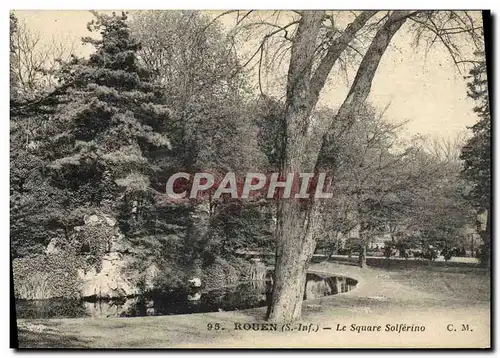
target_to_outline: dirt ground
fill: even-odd
[[[312,265],[310,270],[333,275],[344,275],[358,280],[357,288],[349,292],[304,302],[302,320],[288,326],[264,324],[265,308],[237,311],[168,316],[144,317],[131,318],[18,320],[18,327],[20,347],[73,348],[285,348],[291,347],[316,348],[372,348],[376,347],[385,348],[411,347],[434,348],[453,347],[486,348],[490,346],[490,281],[488,273],[481,269],[462,267],[421,267],[398,269],[364,268],[343,264],[326,262]]]

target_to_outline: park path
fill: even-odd
[[[305,327],[311,323],[320,327],[331,327],[332,330],[320,329],[313,333],[297,331],[288,332],[250,331],[234,331],[230,336],[224,333],[214,334],[212,342],[182,342],[179,346],[198,348],[221,347],[242,348],[247,347],[292,347],[296,348],[313,347],[323,348],[330,347],[344,348],[357,347],[456,347],[485,347],[489,345],[489,301],[473,299],[469,300],[448,295],[446,290],[431,292],[422,291],[412,280],[402,283],[394,280],[391,272],[383,269],[364,268],[327,262],[310,266],[312,272],[349,276],[358,280],[357,288],[347,293],[304,302],[302,322]],[[425,332],[405,332],[397,333],[384,331],[387,324],[395,325],[401,324],[425,326]],[[367,326],[382,325],[382,332],[363,332],[349,331],[351,324],[359,326]],[[468,324],[472,332],[461,332],[462,324]],[[347,331],[336,331],[337,325],[346,326]],[[238,322],[250,322],[261,321],[257,315],[257,319]],[[447,331],[450,324],[458,331]]]

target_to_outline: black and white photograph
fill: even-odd
[[[491,349],[492,201],[492,15],[489,10],[320,10],[146,10],[138,9],[92,10],[9,10],[10,118],[9,198],[11,309],[11,348],[90,349],[193,349],[255,348],[400,349],[445,348]]]

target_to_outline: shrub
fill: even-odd
[[[15,284],[16,297],[24,299],[35,300],[39,300],[48,298],[53,297],[49,281],[51,279],[47,273],[37,272],[33,273],[33,274],[26,276],[21,280],[18,278]]]
[[[161,271],[161,274],[157,275],[153,280],[153,290],[160,292],[165,292],[169,290],[173,290],[182,289],[186,287],[187,279],[185,273],[177,269],[172,268],[168,267],[164,267]]]
[[[14,259],[12,263],[14,284],[14,292],[16,298],[25,299],[46,299],[56,297],[79,297],[81,290],[81,283],[78,277],[78,269],[86,267],[84,258],[65,253],[51,255],[43,255],[45,254]]]
[[[96,272],[100,272],[101,268],[102,259],[105,254],[110,251],[111,238],[116,234],[114,229],[104,224],[97,224],[95,225],[86,225],[80,228],[72,238],[72,245],[76,253],[82,255],[82,254],[86,256],[87,266],[96,268]]]
[[[203,273],[202,282],[205,282],[204,286],[209,289],[218,288],[239,283],[242,280],[248,279],[247,275],[250,273],[251,263],[240,258],[230,258],[228,259],[216,258],[212,264],[203,268]]]
[[[434,261],[438,256],[438,252],[434,247],[430,246],[428,246],[424,251],[422,256],[426,259],[430,261]]]
[[[388,260],[393,254],[393,245],[392,241],[385,241],[384,243],[384,247],[383,252],[384,250],[384,255]]]

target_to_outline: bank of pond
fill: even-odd
[[[188,288],[180,290],[165,290],[161,292],[152,292],[138,296],[104,300],[92,298],[80,299],[56,298],[41,300],[16,300],[16,317],[24,319],[66,318],[95,317],[131,317],[185,314],[242,310],[252,308],[267,306],[271,299],[272,287],[272,281],[270,272],[264,280],[243,282],[237,285],[209,290],[199,287]],[[342,276],[329,276],[312,273],[307,273],[304,299],[312,299],[347,292],[356,287],[357,281],[351,278]]]

